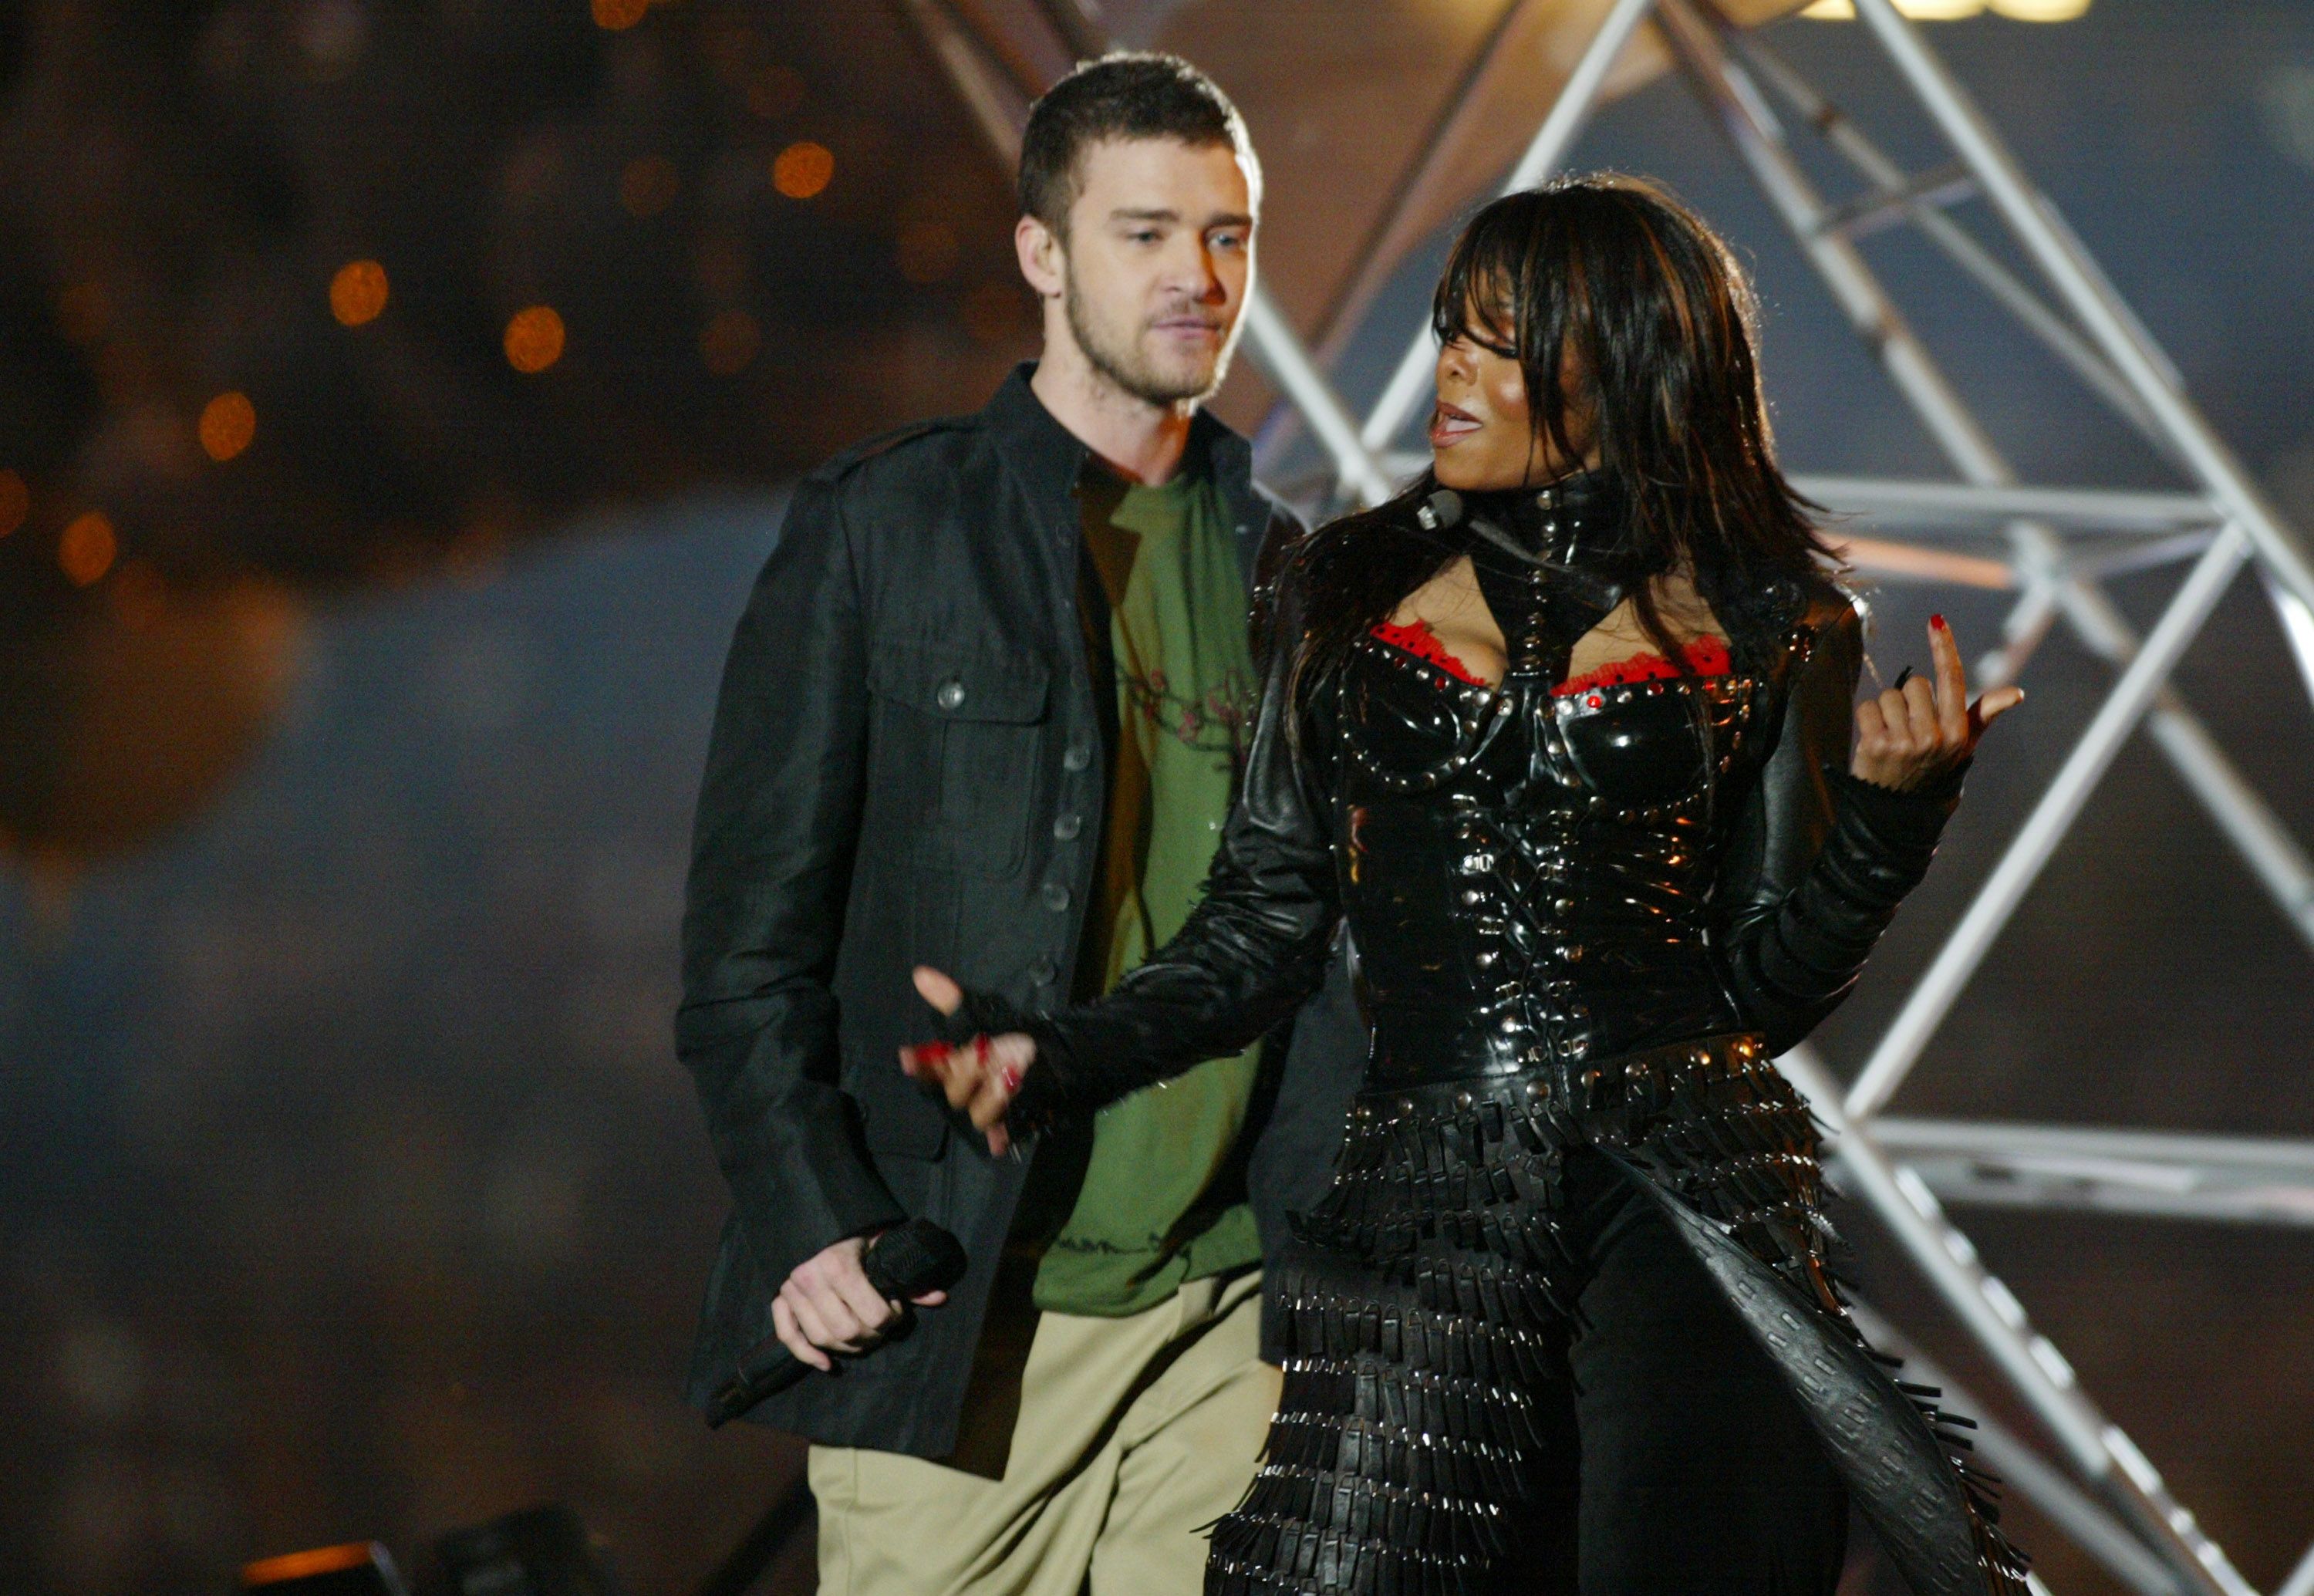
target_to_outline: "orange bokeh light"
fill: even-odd
[[[377,1559],[373,1543],[359,1542],[278,1556],[247,1564],[241,1569],[241,1582],[245,1590],[373,1565]]]
[[[226,463],[243,452],[252,443],[256,428],[256,413],[248,395],[238,391],[227,391],[211,399],[201,412],[198,430],[202,448],[215,462]]]
[[[826,189],[834,175],[835,163],[832,153],[820,144],[800,140],[782,150],[773,164],[773,185],[781,194],[791,198],[803,199],[813,198]]]
[[[333,315],[341,324],[350,327],[360,325],[375,319],[386,306],[389,288],[387,275],[380,263],[371,260],[358,260],[344,265],[334,276],[330,287],[330,303]]]
[[[563,355],[567,334],[562,318],[551,305],[534,305],[517,312],[508,322],[504,337],[504,349],[507,359],[519,373],[536,374],[552,367]]]
[[[609,31],[623,31],[632,27],[640,22],[649,10],[650,0],[592,0],[591,10],[594,21],[600,26]]]
[[[22,476],[13,470],[0,470],[0,537],[4,537],[21,526],[29,514],[30,496],[28,488]]]
[[[112,566],[119,551],[118,539],[110,519],[100,511],[90,511],[75,519],[65,528],[58,544],[58,562],[66,577],[77,586],[87,586],[101,579]]]

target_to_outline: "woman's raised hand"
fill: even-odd
[[[1955,766],[1972,753],[1986,725],[2023,701],[2023,690],[2011,684],[1992,690],[1974,704],[1968,702],[1964,667],[1958,646],[1942,615],[1932,616],[1928,628],[1936,682],[1915,676],[1859,704],[1854,713],[1858,736],[1851,771],[1859,779],[1893,790],[1911,790]]]
[[[901,1068],[911,1079],[940,1085],[951,1108],[967,1114],[975,1126],[985,1132],[991,1155],[1002,1155],[1011,1145],[1003,1118],[1028,1068],[1035,1062],[1036,1042],[1024,1033],[1011,1032],[994,1036],[977,1036],[962,1047],[939,1042],[899,1049]],[[953,1015],[964,1001],[962,988],[944,973],[920,966],[913,973],[914,985],[924,1000],[943,1015]]]

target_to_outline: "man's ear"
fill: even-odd
[[[1024,214],[1016,224],[1015,235],[1016,252],[1022,276],[1040,298],[1058,297],[1064,291],[1064,248],[1060,240],[1040,218]]]

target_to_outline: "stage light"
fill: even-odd
[[[0,537],[4,537],[21,526],[29,513],[30,504],[29,489],[21,475],[13,470],[0,470]]]
[[[535,375],[553,366],[565,351],[566,330],[561,315],[550,305],[534,305],[519,311],[508,321],[504,336],[504,352],[510,365],[526,375]]]
[[[59,565],[68,580],[80,586],[88,586],[101,579],[112,566],[119,551],[118,539],[110,519],[100,511],[89,511],[72,521],[60,535],[57,556]]]
[[[244,392],[231,390],[213,397],[203,409],[197,429],[203,449],[215,462],[225,463],[243,453],[252,442],[257,424],[252,403]]]
[[[386,306],[389,290],[388,278],[381,264],[372,260],[358,260],[342,266],[333,277],[328,295],[334,318],[348,328],[363,324],[375,319]]]
[[[245,1565],[240,1574],[243,1590],[264,1590],[271,1596],[407,1596],[407,1590],[384,1548],[374,1542],[359,1542],[284,1555]]]
[[[809,199],[823,191],[832,179],[835,167],[834,154],[824,146],[809,141],[799,141],[782,149],[773,162],[773,185],[782,195],[797,199]]]
[[[594,21],[604,29],[611,31],[623,31],[632,27],[640,22],[649,10],[650,0],[592,0],[591,11]]]
[[[1894,0],[1898,13],[1914,21],[1954,21],[1979,15],[1987,11],[2015,21],[2050,22],[2073,20],[2086,13],[2091,0]],[[1855,13],[1853,0],[1814,0],[1798,13],[1814,20],[1853,20]]]

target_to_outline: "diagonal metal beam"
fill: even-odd
[[[1509,0],[1434,120],[1432,128],[1356,251],[1355,269],[1316,329],[1313,354],[1321,369],[1332,370],[1400,261],[1390,242],[1404,231],[1424,198],[1443,181],[1457,148],[1485,113],[1482,90],[1530,14],[1554,0]],[[1300,411],[1283,399],[1256,432],[1256,471],[1272,469],[1295,439]]]
[[[1904,1360],[1904,1379],[1938,1389],[1945,1406],[1973,1416],[1974,1456],[2016,1495],[2029,1501],[2124,1584],[2143,1596],[2178,1596],[2177,1577],[2127,1528],[2024,1441],[1992,1417],[1976,1399],[1867,1302],[1850,1300],[1850,1315],[1872,1347]]]
[[[1881,1107],[1942,1020],[2071,824],[2177,660],[2234,578],[2248,551],[2248,537],[2238,525],[2230,525],[2202,556],[2018,832],[1926,972],[1920,977],[1847,1097],[1847,1112],[1858,1118]]]
[[[1826,1125],[1831,1173],[1842,1186],[1868,1204],[2047,1431],[2070,1465],[2106,1498],[2171,1571],[2182,1590],[2207,1596],[2257,1596],[2255,1592],[2175,1497],[2131,1438],[2098,1408],[2057,1347],[2034,1327],[2015,1293],[1984,1266],[1973,1243],[1948,1220],[1928,1186],[1880,1147],[1868,1125],[1845,1115],[1837,1081],[1805,1043],[1776,1062]]]
[[[1338,481],[1349,487],[1365,505],[1380,504],[1391,494],[1391,482],[1371,448],[1362,442],[1356,422],[1321,375],[1298,335],[1257,275],[1249,293],[1244,313],[1248,352],[1269,380],[1300,409],[1333,460]],[[999,49],[951,0],[899,0],[900,7],[971,114],[992,152],[1008,171],[1017,165],[1029,100],[1041,86],[1019,83],[1010,64],[1018,53]]]
[[[1609,73],[1642,21],[1655,9],[1656,0],[1615,0],[1537,132],[1500,190],[1503,194],[1534,186],[1557,170],[1594,110]],[[1371,451],[1388,448],[1418,403],[1431,380],[1435,351],[1426,325],[1417,331],[1360,431],[1361,439]]]
[[[2060,1354],[2031,1329],[2012,1294],[1982,1269],[1966,1238],[1944,1220],[1930,1189],[1874,1147],[1868,1129],[1854,1125],[1838,1167],[1854,1172],[1903,1246],[2065,1443],[2068,1455],[2163,1554],[2182,1589],[2247,1596],[2250,1589],[2167,1489],[2137,1449],[2088,1403]],[[2090,583],[2065,577],[2066,553],[2049,528],[2022,519],[2009,524],[2020,557],[2039,560],[2053,574],[2041,584],[2043,619],[2026,614],[2011,630],[2031,633],[2062,609],[2080,630],[2103,618],[2108,648],[2129,664],[2036,816],[2062,798],[2073,809],[2039,842],[2044,860],[2130,728],[2159,695],[2161,683],[2248,548],[2239,517],[2229,514],[2142,650],[2119,621]],[[1974,484],[1988,489],[2014,487],[2007,466],[1900,321],[1886,319],[1891,307],[1859,260],[1850,283],[1871,291],[1847,300],[1851,314]],[[1377,447],[1393,436],[1421,390],[1431,354],[1426,335],[1418,337],[1367,424],[1366,441]],[[1548,155],[1514,181],[1531,183],[1557,163],[1595,99],[1596,81],[1568,84],[1528,153]],[[1844,1121],[1837,1084],[1810,1061],[1794,1061],[1824,1117],[1838,1128]],[[1710,49],[1709,33],[1682,0],[1662,0],[1665,19],[1683,18],[1697,55]],[[1780,197],[1807,199],[1787,214],[1811,211],[1820,223],[1825,207],[1806,192],[1804,181]],[[1629,35],[1594,39],[1592,54],[1611,61]],[[1741,83],[1745,111],[1773,126],[1755,92]],[[1754,175],[1778,198],[1773,160],[1754,164]],[[1635,28],[1648,4],[1630,0],[1615,13]],[[1858,321],[1852,307],[1868,297],[1872,313]],[[1916,381],[1908,387],[1894,368],[1905,366]],[[2038,312],[2051,325],[2063,326],[2044,305]],[[1947,403],[1919,404],[1939,392]],[[2060,789],[2070,781],[2080,789],[2069,798]],[[2134,382],[2119,384],[2134,400]]]
[[[2014,471],[1943,374],[1851,241],[1822,228],[1823,204],[1784,140],[1778,120],[1745,70],[1727,55],[1721,36],[1686,0],[1665,6],[1664,20],[1684,68],[1793,236],[1924,426],[1964,476],[1982,489],[2015,491]],[[2166,670],[2154,683],[2152,738],[2301,938],[2314,947],[2314,865],[2178,696],[2168,689]],[[2062,543],[2043,521],[2023,516],[2009,523],[2015,568],[2027,583],[2026,597],[2011,618],[2005,666],[2013,671],[2036,643],[2051,612],[2061,613],[2090,649],[2123,669],[2138,655],[2137,638],[2108,597],[2066,559]],[[1959,991],[1916,986],[1908,1032],[1886,1037],[1859,1084],[1853,1112],[1868,1114],[1894,1093]],[[1930,970],[1974,970],[1983,949]],[[2005,922],[2013,903],[1990,921],[1992,931]],[[2053,850],[2062,827],[2045,840]]]
[[[1819,225],[1825,230],[1842,233],[1854,240],[1906,220],[1923,207],[1945,207],[1975,196],[1975,184],[1956,163],[1947,163],[1933,170],[1895,179],[1890,183],[1827,207]]]
[[[2117,371],[2060,314],[1943,210],[1915,202],[1908,216],[1926,239],[2039,340],[2095,394],[2172,460],[2179,459],[2177,447]],[[1808,82],[1753,31],[1736,31],[1728,39],[1748,65],[1867,180],[1884,190],[1903,180],[1903,168],[1886,154],[1839,105]]]
[[[2263,564],[2302,602],[2314,606],[2314,561],[2181,390],[2173,370],[2046,200],[2035,190],[2005,145],[1966,93],[1888,0],[1857,0],[1856,12],[1960,157],[1978,178],[1987,197],[2059,295],[2165,431],[2174,437],[2194,474],[2243,526]]]
[[[2314,1545],[2310,1547],[2300,1561],[2276,1592],[2274,1596],[2314,1596]]]

